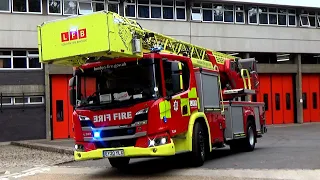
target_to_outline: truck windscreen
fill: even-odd
[[[161,84],[160,77],[159,61],[155,61],[151,59],[145,59],[137,61],[125,62],[109,64],[105,65],[77,71],[76,73],[77,81],[77,108],[95,108],[100,107],[113,108],[125,106],[140,102],[146,101],[152,99],[157,99],[161,93],[159,92]]]

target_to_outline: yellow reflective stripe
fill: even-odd
[[[159,103],[159,109],[160,115],[160,119],[163,119],[164,115],[166,118],[171,118],[171,105],[169,101],[163,101]]]
[[[197,98],[198,96],[197,95],[197,91],[195,87],[193,88],[192,88],[188,94],[188,98]]]
[[[183,79],[182,75],[179,75],[180,79],[180,89],[183,90],[184,89],[183,86]]]

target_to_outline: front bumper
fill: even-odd
[[[104,158],[103,153],[104,150],[124,150],[124,156],[122,157],[141,157],[160,156],[170,156],[175,154],[175,147],[173,142],[171,141],[172,142],[164,145],[146,148],[134,147],[113,148],[103,148],[90,151],[86,152],[76,151],[74,151],[74,157],[76,161],[89,160],[96,159],[100,159]]]

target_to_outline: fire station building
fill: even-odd
[[[46,65],[38,63],[37,36],[37,26],[43,22],[73,15],[82,14],[103,10],[116,12],[123,16],[135,19],[145,28],[191,43],[244,58],[253,57],[258,61],[258,71],[260,79],[260,93],[252,99],[256,101],[264,101],[266,105],[267,124],[286,124],[316,122],[320,120],[320,4],[308,3],[312,0],[305,0],[295,4],[289,1],[277,4],[263,4],[250,0],[209,0],[203,1],[181,0],[21,0],[1,0],[0,5],[0,141],[6,141],[30,139],[59,139],[72,137],[72,108],[69,104],[68,89],[68,81],[72,74],[72,68],[59,66]]]

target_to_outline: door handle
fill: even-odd
[[[184,105],[182,109],[182,114],[184,115],[188,113],[188,110],[187,105]]]

